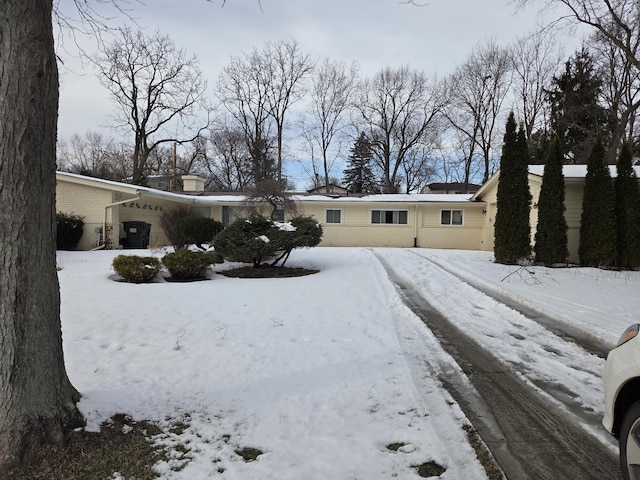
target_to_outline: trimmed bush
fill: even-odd
[[[187,241],[187,243],[191,243],[204,250],[202,244],[211,242],[216,235],[222,231],[224,227],[222,223],[207,217],[195,216],[188,216],[177,220],[175,226],[177,230]]]
[[[210,266],[218,262],[215,256],[205,252],[195,252],[184,248],[172,253],[167,254],[162,258],[162,262],[168,270],[173,278],[177,280],[193,280],[204,279]]]
[[[249,218],[237,220],[227,227],[214,238],[214,248],[227,260],[235,262],[252,263],[254,267],[259,267],[263,262],[270,261],[272,267],[281,262],[282,267],[293,249],[317,246],[320,241],[323,232],[321,226],[314,218],[301,216],[293,219],[288,223],[282,223],[274,222],[256,213],[252,213]]]
[[[56,237],[57,249],[62,250],[71,250],[75,249],[83,234],[84,221],[82,216],[57,212],[56,215],[56,220],[57,226]]]
[[[112,261],[112,266],[115,272],[127,282],[132,283],[142,283],[151,281],[160,271],[162,267],[160,261],[154,257],[144,257],[133,255],[119,255]]]
[[[271,258],[274,254],[274,248],[275,244],[272,244],[268,235],[272,231],[273,222],[259,214],[254,212],[247,218],[238,218],[215,237],[213,241],[214,248],[218,252],[227,260],[233,262],[252,263],[254,267],[258,267],[264,259]]]

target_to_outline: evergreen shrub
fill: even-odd
[[[196,216],[188,216],[177,220],[175,226],[179,233],[186,239],[187,243],[191,243],[204,250],[202,244],[211,242],[216,235],[225,228],[221,222],[206,217]]]
[[[273,222],[261,215],[253,212],[248,218],[238,218],[221,232],[213,238],[213,245],[216,251],[220,253],[226,260],[234,262],[248,263],[252,263],[254,267],[258,267],[264,259],[271,258],[274,254],[274,247],[268,235],[272,231]]]
[[[595,267],[606,267],[615,263],[617,250],[616,200],[614,186],[606,160],[606,152],[601,136],[597,136],[588,160],[583,198],[580,230],[579,257],[581,265]]]
[[[274,222],[257,213],[252,213],[248,218],[236,220],[215,237],[213,243],[215,250],[221,254],[226,260],[245,263],[252,263],[254,267],[259,267],[263,261],[270,261],[272,267],[281,261],[283,266],[293,249],[311,247],[318,245],[323,233],[321,225],[312,217],[302,216],[294,217],[289,223],[282,223]]]
[[[133,255],[120,255],[113,259],[112,266],[115,272],[127,282],[132,283],[142,283],[151,281],[160,271],[162,266],[159,260],[154,257],[145,257]]]
[[[57,249],[62,250],[71,250],[75,249],[83,234],[84,221],[82,216],[57,212],[56,217],[57,230],[56,231],[56,239]]]
[[[528,181],[528,148],[526,138],[522,127],[518,130],[513,112],[510,113],[506,126],[500,164],[500,174],[497,192],[497,210],[495,220],[494,254],[496,263],[509,264],[517,264],[530,258],[531,254],[530,223],[530,213],[531,197]]]
[[[173,279],[180,280],[197,280],[205,278],[210,265],[218,263],[215,255],[204,252],[197,252],[183,248],[175,252],[167,254],[163,257],[162,262],[170,273]]]

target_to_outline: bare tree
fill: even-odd
[[[0,155],[0,261],[2,265],[0,269],[0,478],[11,467],[30,460],[28,455],[41,443],[63,444],[65,432],[84,424],[76,404],[81,396],[69,381],[64,364],[61,329],[59,288],[56,269],[55,234],[55,183],[56,138],[58,106],[58,74],[52,27],[53,0],[13,0],[0,2]]]
[[[301,52],[296,40],[267,42],[262,53],[265,61],[266,73],[270,79],[267,100],[270,114],[274,121],[276,126],[277,156],[277,180],[282,183],[283,143],[286,116],[291,106],[300,100],[305,93],[304,82],[305,77],[313,70],[315,63],[309,55]]]
[[[217,93],[223,105],[238,123],[244,132],[254,166],[254,184],[273,177],[282,182],[282,162],[283,158],[285,121],[290,107],[298,101],[304,93],[303,80],[313,67],[310,57],[300,52],[297,42],[293,41],[266,42],[262,50],[255,49],[238,57],[233,57],[220,76],[217,88]]]
[[[198,114],[207,110],[204,106],[206,84],[195,56],[187,57],[185,51],[177,48],[168,37],[157,32],[149,36],[140,31],[133,31],[127,27],[119,29],[119,37],[108,46],[97,62],[102,82],[110,92],[117,106],[116,118],[120,122],[119,126],[133,132],[134,138],[132,160],[133,184],[144,184],[150,154],[159,145],[172,142],[183,143],[193,141],[209,122],[202,119],[199,126],[195,127],[193,123]]]
[[[431,181],[435,175],[436,170],[435,165],[435,159],[433,155],[433,145],[430,143],[418,145],[408,152],[402,166],[402,170],[405,181],[407,194],[415,192],[420,193]]]
[[[513,67],[513,89],[516,100],[515,109],[516,113],[522,121],[527,141],[531,141],[533,133],[544,128],[545,122],[545,112],[547,107],[546,90],[550,84],[552,79],[562,62],[561,52],[557,48],[558,43],[551,31],[544,30],[534,34],[519,38],[515,43],[512,49]]]
[[[638,48],[640,44],[640,16],[638,12],[638,0],[517,0],[516,4],[522,7],[529,4],[541,2],[547,6],[561,6],[570,14],[563,18],[594,29],[618,48],[631,64],[640,70],[640,58]]]
[[[95,132],[89,131],[82,137],[76,133],[68,142],[60,142],[58,146],[57,161],[58,159],[58,168],[61,170],[99,178],[113,179],[109,162],[109,153],[113,148],[113,142],[104,138],[102,134]]]
[[[275,129],[269,108],[268,97],[270,86],[270,79],[266,74],[266,67],[263,57],[255,50],[248,54],[244,54],[242,58],[232,57],[228,65],[224,67],[217,84],[217,94],[223,106],[230,114],[242,131],[252,163],[252,183],[256,184],[274,176],[275,165],[273,161],[274,139],[273,129]]]
[[[323,184],[330,190],[334,164],[340,154],[341,136],[348,124],[347,118],[357,83],[358,75],[358,68],[356,64],[347,65],[343,62],[337,62],[326,60],[318,67],[314,75],[310,92],[310,113],[303,117],[301,124],[302,134],[307,141],[311,158],[312,179],[315,187],[320,187],[318,180],[322,179]],[[320,165],[316,165],[316,149],[319,153]]]
[[[207,139],[205,154],[203,160],[203,165],[206,170],[209,186],[212,190],[225,191],[245,191],[252,185],[251,166],[251,159],[242,130],[223,124],[211,132]]]
[[[368,130],[367,135],[371,140],[377,163],[382,172],[383,189],[388,193],[397,193],[399,189],[401,167],[410,151],[424,141],[429,130],[436,127],[439,116],[444,106],[445,99],[436,80],[430,81],[422,73],[411,70],[406,66],[395,70],[386,68],[379,72],[371,79],[366,79],[361,83],[356,100],[356,108],[358,113],[356,121]]]
[[[511,82],[511,58],[508,51],[492,42],[474,48],[467,61],[457,68],[450,78],[448,84],[449,104],[447,108],[447,117],[454,129],[460,133],[465,140],[462,145],[466,145],[465,155],[467,164],[465,168],[465,185],[471,180],[469,176],[473,168],[471,164],[476,157],[476,153],[480,153],[483,164],[482,181],[486,182],[494,168],[493,148],[496,135],[496,126],[500,124],[503,103],[508,93]]]
[[[636,122],[638,108],[640,108],[640,69],[618,48],[606,37],[597,31],[591,38],[591,51],[595,52],[594,59],[599,73],[603,80],[603,95],[607,109],[611,114],[611,128],[612,138],[609,147],[608,162],[612,164],[616,163],[619,148],[624,141],[633,144],[638,132]]]

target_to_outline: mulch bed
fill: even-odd
[[[308,269],[304,268],[275,267],[267,266],[261,266],[257,268],[246,266],[229,270],[217,272],[217,273],[228,277],[241,278],[287,278],[304,276],[314,274],[319,272],[319,270]]]

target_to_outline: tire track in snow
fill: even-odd
[[[500,289],[490,288],[484,282],[467,277],[461,275],[440,260],[423,256],[415,252],[410,252],[422,260],[431,262],[456,277],[461,281],[466,283],[490,297],[542,325],[557,335],[565,339],[575,343],[587,351],[605,360],[612,345],[586,333],[578,328],[572,326],[550,317],[545,313],[515,300],[507,294],[501,292]]]
[[[532,329],[531,321],[508,314],[506,307],[484,300],[482,294],[424,258],[412,254],[405,250],[373,250],[410,308],[418,315],[437,337],[444,348],[459,364],[472,386],[458,374],[450,375],[443,369],[441,379],[486,443],[510,480],[529,479],[615,479],[620,475],[613,449],[603,445],[604,433],[600,440],[586,430],[580,423],[592,424],[600,416],[577,407],[569,389],[561,392],[570,407],[561,407],[538,389],[543,390],[548,380],[530,371],[530,365],[536,361],[524,351],[515,351],[511,348],[501,348],[501,342],[511,337],[517,342],[531,344],[552,357],[557,347],[545,343],[549,334]],[[435,297],[447,297],[454,306],[443,315],[430,302]],[[495,325],[488,325],[490,317],[505,317],[499,327],[509,331],[503,335],[496,335]],[[474,323],[474,332],[463,331],[465,322]],[[542,345],[535,344],[531,335],[542,336]],[[588,367],[584,373],[586,377],[592,377]],[[560,384],[548,383],[560,391]],[[490,351],[500,352],[500,359]],[[524,376],[532,376],[534,381],[526,380]],[[460,317],[455,321],[450,320],[452,315]],[[428,299],[424,297],[425,290],[429,290]],[[478,345],[480,336],[484,346]],[[567,359],[555,359],[562,363]]]

